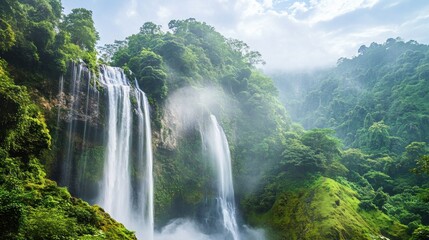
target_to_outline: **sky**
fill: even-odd
[[[252,50],[259,51],[267,63],[263,68],[269,71],[279,70],[286,71],[299,71],[334,66],[340,57],[354,57],[361,45],[368,45],[373,42],[384,43],[386,39],[400,37],[405,41],[412,40],[425,44],[429,44],[429,1],[425,0],[307,0],[303,1],[289,0],[62,0],[65,13],[69,13],[74,8],[85,8],[93,11],[93,17],[101,38],[98,44],[113,43],[114,40],[123,40],[128,36],[138,32],[143,23],[150,21],[162,26],[166,31],[169,20],[193,18],[205,22],[213,27],[227,38],[235,38],[246,42]]]

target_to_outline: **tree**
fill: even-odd
[[[383,205],[387,202],[389,195],[383,192],[382,188],[379,188],[376,192],[374,197],[372,201],[374,205],[378,207],[378,209],[382,210]]]
[[[262,59],[262,55],[257,51],[254,51],[250,50],[250,48],[247,44],[240,40],[234,39],[228,39],[227,42],[231,49],[244,58],[247,63],[252,66],[259,64],[265,65],[267,63]]]
[[[103,62],[107,63],[111,63],[113,57],[115,53],[124,49],[125,49],[126,45],[127,45],[127,41],[120,41],[116,40],[115,39],[114,44],[105,44],[104,46],[98,47],[99,55]],[[123,63],[119,65],[123,65],[125,63]]]
[[[76,8],[78,9],[73,9],[71,13],[64,17],[64,21],[61,25],[63,29],[70,33],[72,43],[73,43],[79,46],[83,49],[90,51],[95,51],[95,44],[99,39],[99,35],[94,26],[94,23],[92,17],[92,11],[86,9],[80,8]]]
[[[285,170],[290,170],[293,172],[302,174],[311,173],[322,172],[326,170],[327,168],[326,162],[326,158],[321,154],[316,154],[311,148],[307,146],[302,144],[299,140],[293,140],[287,144],[287,146],[282,155],[283,158],[280,163],[284,166]]]
[[[418,228],[413,232],[411,240],[425,240],[429,239],[429,227],[427,226],[421,226]]]
[[[424,155],[419,158],[416,163],[417,167],[411,170],[415,173],[422,174],[428,174],[429,176],[429,155]]]
[[[425,142],[412,142],[407,146],[402,158],[401,165],[401,167],[405,169],[404,170],[408,171],[411,169],[415,168],[415,172],[423,173],[426,166],[425,155],[426,154],[428,153],[427,146]]]
[[[367,155],[366,155],[359,149],[347,149],[347,150],[343,152],[342,156],[341,161],[349,170],[353,170],[362,175],[369,171],[371,168],[370,162],[367,159]]]
[[[143,24],[143,25],[140,29],[140,34],[148,35],[161,34],[162,34],[161,25],[157,25],[152,22],[147,22]]]
[[[148,93],[148,95],[158,100],[162,100],[166,96],[167,92],[167,88],[166,81],[167,75],[164,70],[162,57],[155,53],[149,50],[143,49],[138,56],[133,57],[129,60],[128,65],[129,69],[134,73],[137,79],[142,90]]]
[[[384,121],[379,121],[381,122],[374,122],[368,130],[368,143],[367,143],[370,149],[375,150],[386,148],[389,146],[389,126],[385,124],[384,125]]]
[[[325,155],[328,162],[332,162],[339,159],[340,155],[340,141],[334,137],[333,138],[334,131],[329,129],[314,129],[304,133],[301,139],[302,143],[310,147],[314,150],[316,154],[321,154]]]

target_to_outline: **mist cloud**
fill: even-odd
[[[172,139],[176,140],[186,132],[194,129],[200,126],[202,122],[209,112],[215,115],[226,114],[233,108],[234,104],[231,103],[234,101],[228,101],[228,97],[219,89],[211,87],[198,88],[190,86],[178,89],[169,95],[164,108],[163,120],[164,124],[169,131],[169,135],[171,135]],[[167,143],[172,140],[166,139]]]

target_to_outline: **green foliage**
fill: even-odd
[[[369,171],[370,169],[374,167],[375,161],[371,160],[368,155],[366,155],[359,149],[348,149],[343,152],[341,159],[341,162],[349,169],[354,169],[352,170],[362,175]]]
[[[301,181],[299,187],[293,187],[284,186],[287,190],[278,194],[275,203],[269,211],[263,214],[254,212],[252,205],[250,205],[246,208],[247,214],[253,215],[250,219],[256,223],[264,222],[272,231],[270,239],[377,239],[384,236],[394,239],[407,239],[406,227],[392,220],[369,202],[368,205],[373,207],[365,208],[366,202],[358,200],[357,193],[345,185],[339,183],[331,179],[321,177],[314,180]]]
[[[138,80],[139,85],[155,100],[160,101],[167,96],[167,85],[166,81],[167,75],[164,70],[163,61],[162,57],[151,51],[143,49],[139,55],[134,57],[130,59],[127,66],[128,66]]]
[[[29,96],[24,87],[17,86],[12,83],[7,81],[7,75],[4,76],[6,81],[0,82],[0,99],[2,103],[0,109],[3,114],[0,124],[1,133],[0,142],[4,146],[5,150],[9,151],[12,156],[16,156],[27,157],[32,154],[39,156],[41,150],[49,148],[51,143],[51,138],[43,117],[35,105],[31,104],[30,101]]]
[[[13,32],[12,28],[5,20],[1,19],[0,20],[0,51],[4,52],[5,51],[9,50],[15,43],[16,41],[15,37],[15,33]]]
[[[71,42],[81,47],[82,49],[90,51],[94,51],[96,42],[99,40],[99,36],[94,26],[94,23],[92,19],[92,12],[89,10],[81,8],[76,8],[78,9],[73,9],[71,13],[65,16],[61,26],[63,29],[70,33],[71,37]]]
[[[365,174],[364,177],[370,182],[374,189],[377,189],[381,187],[390,187],[390,185],[392,182],[392,180],[390,176],[382,172],[371,170]]]
[[[429,227],[427,226],[421,226],[414,231],[412,235],[411,240],[421,240],[428,239],[429,237]]]
[[[285,151],[282,153],[283,159],[280,163],[284,165],[285,169],[292,168],[290,172],[296,172],[304,174],[313,173],[332,174],[332,176],[344,175],[348,170],[339,162],[340,156],[340,148],[339,150],[340,141],[332,136],[333,132],[332,130],[324,129],[314,129],[303,133],[298,139],[288,139],[285,147]]]
[[[418,159],[416,165],[418,166],[412,170],[414,171],[412,172],[418,173],[422,173],[429,174],[429,156],[427,155],[423,155],[425,156],[422,156]]]
[[[52,208],[42,208],[31,211],[26,218],[24,224],[23,235],[32,240],[57,239],[71,239],[77,235],[75,227],[76,225],[76,220],[74,219],[64,217],[65,213],[60,210]]]
[[[22,225],[24,212],[24,208],[22,203],[20,203],[15,194],[0,188],[0,219],[5,219],[2,221],[0,221],[0,239],[13,239],[13,236],[17,235]]]
[[[428,142],[429,131],[427,120],[429,115],[428,96],[425,91],[428,87],[427,75],[428,69],[427,63],[429,46],[414,41],[404,42],[400,39],[388,39],[384,44],[373,43],[369,46],[362,46],[359,50],[359,55],[351,59],[340,59],[336,68],[327,70],[316,75],[303,76],[300,87],[294,86],[295,89],[302,89],[297,98],[285,98],[286,104],[296,109],[292,112],[294,118],[309,128],[319,127],[335,129],[338,136],[343,139],[346,146],[361,148],[375,152],[383,152],[392,151],[399,154],[405,146],[413,141]],[[293,81],[298,77],[292,77],[283,81]],[[295,99],[296,102],[292,104],[289,99]]]
[[[58,77],[66,72],[67,61],[78,61],[81,59],[87,63],[90,68],[95,69],[96,65],[96,60],[95,43],[98,38],[98,34],[95,30],[90,11],[82,9],[75,10],[67,16],[63,16],[61,2],[58,0],[34,0],[30,1],[22,0],[13,1],[5,0],[0,5],[1,18],[0,19],[0,58],[4,59],[9,63],[11,74],[17,83],[35,88],[47,96],[49,95],[48,91],[54,88],[50,79],[54,79],[56,84]]]
[[[379,122],[375,122],[369,127],[368,132],[368,144],[370,149],[376,150],[380,150],[387,147],[389,144],[388,139],[389,141],[389,133],[388,131],[389,127],[383,123],[383,121]]]
[[[378,209],[376,205],[370,200],[363,200],[358,204],[360,205],[358,205],[360,209],[367,211],[373,211]]]
[[[383,192],[381,188],[379,188],[376,192],[374,197],[372,201],[374,204],[374,205],[378,207],[378,209],[382,210],[384,204],[387,202],[389,195]]]
[[[295,140],[288,144],[286,149],[283,153],[284,160],[281,162],[286,168],[292,168],[295,170],[302,172],[308,172],[313,173],[323,171],[325,171],[327,167],[326,164],[327,164],[326,159],[323,155],[318,155],[309,147],[303,144],[297,140]]]

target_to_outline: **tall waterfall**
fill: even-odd
[[[134,96],[136,100],[135,112],[136,110],[136,119],[133,119],[131,98],[132,90],[130,83],[121,69],[112,67],[102,66],[100,82],[106,86],[108,98],[107,141],[107,147],[105,157],[103,182],[99,200],[101,206],[115,218],[129,228],[136,231],[138,238],[153,239],[153,225],[154,221],[153,198],[153,178],[152,173],[153,163],[151,145],[151,133],[149,117],[149,108],[147,100],[144,93],[136,86],[134,90]],[[132,172],[133,140],[136,141],[137,154],[135,154],[134,168],[137,170],[143,170],[143,175],[142,182],[133,185]],[[133,120],[137,122],[138,132],[133,132]]]
[[[100,66],[100,76],[97,82],[92,76],[87,68],[79,64],[73,64],[69,80],[60,79],[60,88],[59,101],[68,111],[62,118],[59,110],[58,121],[61,127],[60,119],[67,124],[59,148],[65,149],[62,159],[61,175],[58,177],[62,185],[68,186],[72,193],[90,202],[99,204],[114,218],[125,225],[128,229],[136,231],[137,238],[152,240],[154,233],[154,218],[153,164],[149,106],[146,96],[137,84],[134,87],[126,77],[122,69],[105,66]],[[68,93],[63,93],[65,82],[69,85]],[[98,91],[97,86],[104,90]]]
[[[216,175],[217,189],[218,193],[217,200],[217,209],[220,213],[221,220],[224,230],[224,239],[228,239],[239,240],[239,232],[236,217],[236,211],[234,193],[230,152],[227,139],[222,128],[218,123],[216,118],[214,115],[210,115],[208,126],[205,135],[204,140],[214,165]]]

